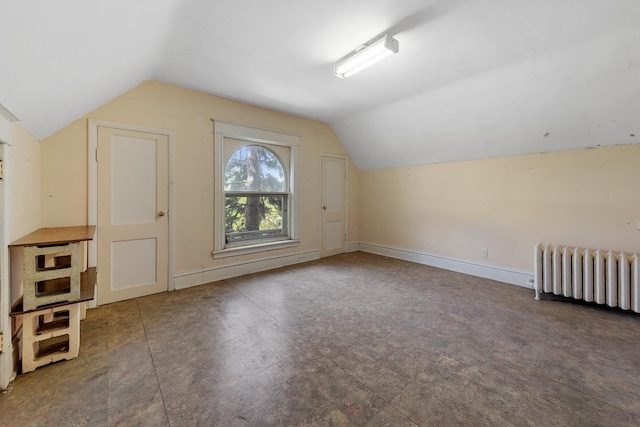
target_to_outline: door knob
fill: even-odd
[[[326,205],[321,208],[326,211],[327,210],[327,206]]]
[[[159,211],[158,213],[158,217],[162,217],[165,216],[165,212],[163,211]]]

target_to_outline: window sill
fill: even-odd
[[[251,245],[227,248],[221,250],[213,251],[212,255],[214,259],[223,258],[267,251],[288,248],[298,246],[301,242],[298,240],[284,240],[272,242],[262,243]]]

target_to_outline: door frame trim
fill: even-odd
[[[5,139],[0,134],[0,159],[4,164],[4,178],[0,183],[0,310],[0,330],[3,334],[4,342],[4,351],[0,353],[0,390],[4,390],[15,377],[17,371],[15,368],[18,362],[13,345],[13,333],[10,315],[12,302],[11,293],[12,284],[11,283],[9,250],[8,246],[11,236],[10,218],[11,204],[12,153],[11,132]],[[1,116],[0,120],[4,120]]]
[[[345,186],[344,201],[345,223],[345,229],[346,239],[344,243],[345,253],[348,253],[349,237],[349,209],[348,205],[349,199],[349,160],[347,156],[322,152],[319,153],[318,186],[319,191],[318,192],[318,238],[320,257],[322,257],[322,244],[323,232],[322,209],[322,189],[323,184],[322,177],[323,170],[322,169],[322,161],[324,157],[343,159],[345,162]]]
[[[169,291],[175,290],[174,274],[174,251],[175,209],[174,205],[175,179],[175,155],[174,132],[170,130],[92,119],[88,119],[88,224],[97,226],[98,192],[97,160],[96,158],[98,138],[98,128],[103,127],[115,129],[149,133],[167,136],[168,140],[168,207],[169,211],[168,220],[168,255],[167,282]],[[97,243],[98,235],[96,230],[96,237],[88,243],[88,266],[94,268],[97,264]]]

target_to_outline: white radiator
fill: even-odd
[[[628,254],[610,251],[575,248],[556,245],[547,245],[539,244],[534,247],[534,286],[537,301],[542,293],[549,293],[615,307],[640,313],[640,254]]]

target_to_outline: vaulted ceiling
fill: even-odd
[[[108,0],[18,0],[0,3],[0,102],[20,118],[24,127],[41,139],[146,80],[153,79],[329,123],[359,168],[380,168],[640,142],[640,3],[636,0],[274,0]],[[400,52],[345,81],[333,76],[333,63],[353,49],[385,32],[399,40]]]

